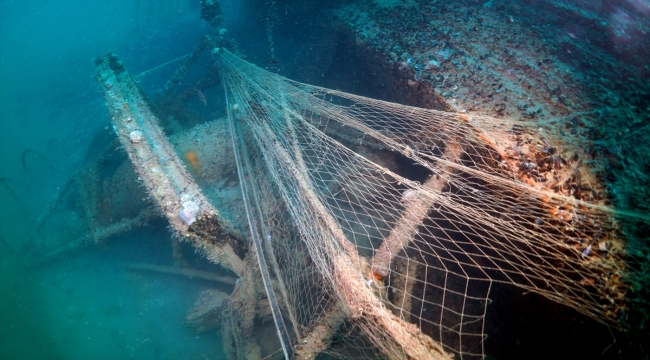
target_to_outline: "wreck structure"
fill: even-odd
[[[74,180],[89,224],[88,235],[49,252],[48,258],[86,242],[99,243],[111,235],[145,223],[158,214],[165,218],[175,235],[171,246],[177,266],[168,268],[145,264],[125,264],[126,268],[201,277],[233,285],[230,295],[213,289],[201,293],[186,322],[201,332],[219,327],[230,359],[292,358],[311,359],[323,354],[346,358],[378,356],[407,359],[483,358],[486,334],[484,322],[491,287],[504,283],[545,297],[617,330],[639,325],[627,319],[647,289],[647,249],[641,240],[650,219],[641,212],[616,210],[609,201],[596,162],[587,160],[593,147],[582,128],[604,115],[590,108],[557,57],[527,52],[541,45],[532,41],[528,50],[496,47],[478,27],[496,30],[497,9],[486,6],[469,16],[462,31],[446,18],[449,7],[418,13],[412,23],[433,28],[390,44],[392,34],[407,33],[401,18],[388,15],[397,6],[403,15],[416,11],[412,2],[360,2],[333,11],[352,41],[364,51],[354,56],[369,63],[372,71],[385,73],[390,86],[376,92],[379,98],[391,93],[403,105],[293,81],[268,70],[281,70],[273,45],[277,8],[270,4],[262,6],[270,51],[266,70],[243,60],[228,32],[219,28],[223,16],[216,1],[204,1],[201,14],[215,29],[203,37],[152,101],[115,53],[96,58],[96,79],[104,95],[113,128],[129,160],[110,175],[90,166]],[[207,103],[203,90],[223,87],[224,116],[174,133],[174,122],[191,122],[197,117],[184,110],[183,103],[192,95]],[[228,273],[225,277],[185,267],[179,242],[190,242],[201,254]],[[213,60],[202,79],[180,90],[175,86],[205,54]],[[273,323],[278,333],[275,353],[267,353],[255,337],[261,323]],[[106,188],[118,183],[125,194],[107,200]],[[124,208],[126,216],[116,222],[101,215]],[[149,198],[136,206],[128,198]]]

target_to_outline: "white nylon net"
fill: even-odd
[[[295,333],[298,353],[303,357],[325,352],[342,357],[375,357],[379,354],[393,358],[470,358],[483,356],[484,317],[492,282],[509,283],[571,307],[599,321],[618,327],[618,317],[626,306],[625,251],[617,222],[627,221],[606,207],[542,189],[535,182],[544,163],[515,163],[507,154],[513,151],[513,123],[503,120],[430,110],[389,103],[291,81],[247,63],[225,50],[218,52],[231,115],[234,116],[245,149],[243,157],[268,258],[286,319]],[[575,181],[579,171],[568,174]]]

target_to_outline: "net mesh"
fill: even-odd
[[[599,321],[619,328],[618,316],[626,308],[625,247],[619,224],[631,218],[614,213],[607,207],[539,188],[533,164],[513,162],[509,152],[516,151],[513,130],[522,130],[520,125],[504,120],[409,107],[291,81],[257,67],[222,49],[219,53],[222,76],[229,103],[229,114],[235,118],[244,150],[242,154],[264,244],[285,316],[295,335],[299,355],[326,353],[342,357],[441,358],[481,358],[483,353],[484,319],[492,282],[512,284],[571,307]],[[568,165],[568,176],[554,171],[556,181],[582,176]]]

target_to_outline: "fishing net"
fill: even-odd
[[[440,358],[481,358],[483,353],[484,323],[489,291],[494,282],[507,283],[544,296],[606,324],[621,328],[619,320],[627,307],[625,247],[620,225],[640,220],[635,215],[614,213],[609,207],[576,194],[590,187],[570,161],[554,156],[549,143],[539,141],[530,131],[515,121],[417,108],[376,100],[292,81],[247,63],[223,48],[217,53],[227,100],[229,117],[233,122],[256,225],[285,319],[292,330],[298,358],[308,358],[324,352],[341,357]],[[547,181],[557,181],[560,187],[577,186],[573,195],[544,189],[538,185]],[[531,159],[522,154],[535,148],[545,156]],[[550,169],[546,175],[539,172],[542,167]]]
[[[648,270],[642,241],[626,242],[622,235],[649,222],[647,217],[611,210],[602,199],[577,156],[568,156],[548,137],[518,121],[428,110],[375,100],[291,81],[256,67],[223,49],[215,51],[224,87],[229,123],[218,120],[198,126],[169,142],[142,91],[114,53],[95,59],[98,83],[103,90],[113,127],[147,190],[179,237],[189,241],[210,260],[240,277],[220,316],[225,352],[233,358],[261,358],[263,351],[254,329],[273,316],[286,357],[313,358],[322,353],[345,358],[481,358],[483,353],[484,322],[490,289],[495,282],[514,285],[570,307],[609,326],[625,329],[629,306],[642,303]],[[241,181],[241,197],[235,196],[236,173]],[[234,154],[229,150],[232,137]]]

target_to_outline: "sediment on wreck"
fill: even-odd
[[[149,106],[149,102],[143,92],[126,70],[120,59],[114,54],[109,54],[94,60],[97,71],[96,79],[102,89],[114,130],[132,162],[138,176],[146,186],[148,192],[176,232],[180,237],[190,239],[213,262],[221,265],[239,275],[243,273],[243,261],[235,252],[232,244],[241,241],[241,237],[219,213],[204,195],[159,126],[157,118]],[[202,229],[195,232],[191,229]]]
[[[299,102],[268,106],[277,99],[272,96],[241,100],[226,104],[231,110],[254,117],[282,113],[288,136],[262,150],[281,153],[276,144],[285,143],[287,151],[276,166],[285,169],[299,182],[297,199],[309,201],[314,217],[303,224],[302,232],[309,234],[319,227],[337,243],[322,255],[332,267],[316,280],[321,284],[331,280],[332,289],[326,288],[340,301],[334,306],[324,306],[308,321],[301,321],[286,304],[298,340],[309,344],[295,346],[298,353],[310,357],[326,351],[340,341],[341,324],[356,323],[357,329],[386,353],[400,356],[425,357],[430,354],[420,350],[436,348],[441,356],[447,356],[435,343],[440,339],[453,351],[470,356],[468,351],[439,331],[430,305],[443,306],[478,299],[478,311],[469,314],[472,319],[447,326],[448,334],[460,327],[476,339],[485,340],[482,328],[466,324],[482,322],[488,297],[468,292],[470,280],[497,281],[518,286],[574,308],[610,326],[625,326],[620,319],[627,313],[625,271],[625,243],[616,219],[626,215],[613,211],[603,201],[602,186],[595,181],[585,160],[587,150],[555,138],[556,124],[539,126],[534,122],[551,113],[525,103],[514,107],[524,115],[524,120],[508,118],[514,108],[500,94],[518,90],[502,84],[484,101],[485,109],[464,105],[458,96],[481,74],[463,78],[462,57],[472,52],[452,51],[421,54],[443,59],[440,70],[435,63],[416,63],[423,58],[388,54],[389,60],[362,38],[357,41],[365,53],[392,72],[391,83],[414,105],[454,111],[446,114],[385,104],[299,83],[314,94],[323,91],[323,98],[341,97],[388,116],[390,124],[399,123],[386,113],[393,111],[411,121],[433,120],[426,125],[388,131],[367,131],[373,126],[347,120],[340,112],[312,108],[288,111],[289,106],[305,106]],[[320,195],[313,192],[320,179],[310,181],[307,174],[320,171],[330,159],[317,158],[311,146],[322,134],[306,136],[294,130],[306,122],[372,161],[385,154],[428,168],[428,177],[414,183],[388,172],[388,166],[374,166],[368,174],[350,176],[345,170],[358,170],[358,164],[347,163],[348,169],[333,169],[324,182],[341,183],[320,189]],[[187,226],[186,236],[218,263],[232,256],[251,264],[246,244],[213,212],[204,213],[203,201],[179,194],[176,220]],[[250,335],[263,298],[255,272],[244,271],[231,299],[234,309],[224,315],[224,335],[231,357],[261,357],[261,350]],[[373,225],[389,223],[393,230],[379,236],[358,218],[348,219],[343,232],[330,213],[345,219],[346,208],[320,208],[347,201],[350,208],[368,205],[355,202],[377,191],[356,180],[392,177],[395,188],[387,186],[381,200],[394,203],[388,211],[395,219],[371,219]],[[301,270],[283,275],[285,263],[272,265],[285,301],[292,301],[291,276],[302,277]],[[486,71],[490,79],[519,78],[534,71],[497,68]],[[270,254],[277,242],[299,232],[284,229],[267,232]],[[443,299],[427,298],[424,290],[445,283]],[[140,143],[145,131],[140,130],[127,139],[132,143]],[[411,325],[417,323],[428,337],[418,339]],[[466,317],[465,308],[447,308],[448,313],[456,311]],[[381,241],[366,242],[367,230]],[[305,164],[304,156],[313,156],[313,169]],[[436,266],[447,275],[438,278],[432,269]],[[262,137],[272,138],[273,129],[265,129]],[[448,292],[447,282],[457,281],[456,288]],[[200,172],[190,160],[188,172]],[[541,61],[540,69],[550,67],[551,61]],[[323,145],[325,155],[338,151]],[[318,257],[299,254],[311,263]],[[452,134],[451,128],[462,129],[462,134]],[[565,90],[567,100],[575,94]]]

